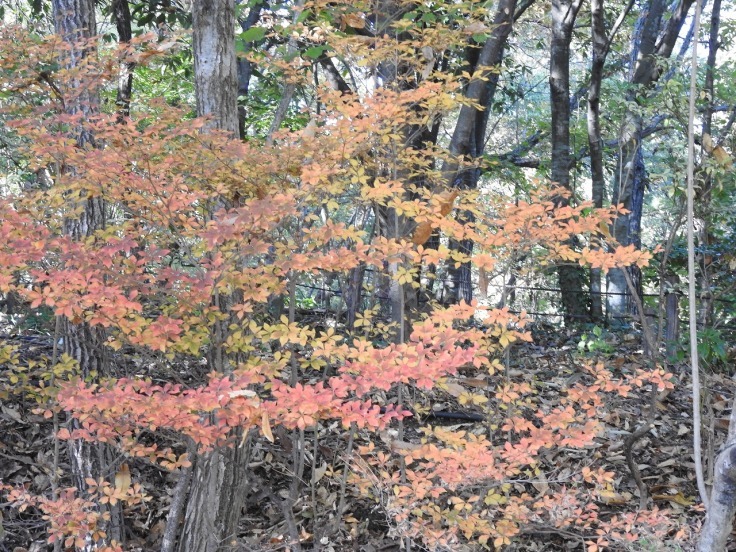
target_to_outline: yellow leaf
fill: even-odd
[[[666,494],[660,495],[653,495],[652,498],[655,501],[668,501],[673,502],[679,505],[687,507],[694,505],[695,501],[691,499],[686,498],[680,491],[675,495],[670,495]]]

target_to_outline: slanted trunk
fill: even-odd
[[[553,184],[570,191],[570,168],[571,164],[570,145],[570,73],[569,69],[572,29],[581,5],[581,0],[552,0],[552,31],[550,61],[551,140],[551,179]],[[558,266],[557,270],[563,308],[566,323],[585,321],[588,311],[583,292],[584,274],[580,266],[564,264]],[[569,205],[569,197],[558,197],[555,203],[559,206]]]
[[[728,539],[732,531],[734,516],[736,512],[736,443],[730,442],[723,452],[718,456],[715,467],[714,485],[709,508],[701,535],[698,548],[698,552],[725,552]]]
[[[479,68],[485,68],[468,85],[465,93],[466,97],[479,105],[480,109],[466,104],[462,106],[453,134],[449,149],[455,160],[445,163],[443,171],[448,186],[461,189],[476,189],[481,172],[476,169],[461,168],[459,161],[460,157],[478,158],[483,155],[485,144],[485,136],[490,106],[493,101],[499,78],[498,68],[502,62],[505,49],[515,16],[521,15],[516,11],[517,0],[500,0],[495,14],[491,33],[476,59],[471,62],[469,72],[473,73]],[[472,296],[471,262],[465,262],[456,267],[453,263],[449,270],[447,297],[449,302],[470,301]],[[470,240],[451,240],[449,248],[469,256],[472,254],[474,243]],[[472,213],[458,213],[459,220],[468,223],[473,223]]]
[[[716,461],[712,489],[708,504],[707,513],[698,544],[698,552],[725,552],[728,540],[732,532],[734,517],[736,513],[736,401],[733,401],[730,419],[728,436]]]

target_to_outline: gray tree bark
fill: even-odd
[[[215,552],[237,549],[238,526],[247,491],[247,456],[243,447],[238,446],[237,435],[233,435],[234,446],[217,449],[197,457],[193,469],[191,485],[178,547],[179,552]],[[193,7],[193,45],[195,72],[195,89],[198,115],[212,117],[206,129],[226,130],[233,138],[238,136],[237,92],[238,88],[237,66],[235,52],[235,12],[233,0],[195,0]],[[229,366],[221,347],[228,325],[224,321],[222,331],[214,331],[222,337],[213,340],[207,359],[213,370],[227,372]],[[227,309],[228,298],[217,298],[220,309]],[[172,516],[173,524],[178,516]]]
[[[731,441],[719,455],[716,461],[713,491],[711,495],[710,504],[701,535],[698,547],[698,552],[725,552],[728,539],[732,531],[734,516],[736,512],[736,442]]]
[[[236,137],[238,130],[237,103],[238,84],[237,65],[235,50],[235,9],[233,0],[195,0],[192,7],[193,21],[193,49],[197,111],[198,116],[209,116],[213,119],[206,128],[214,128],[229,131]]]
[[[698,552],[725,552],[728,540],[732,532],[734,517],[736,513],[736,399],[732,404],[728,436],[716,460],[712,490],[707,511],[698,546]]]
[[[571,191],[570,178],[571,155],[570,150],[570,79],[569,65],[572,30],[583,0],[552,0],[552,33],[550,53],[551,148],[551,181],[565,190]],[[566,323],[582,321],[588,314],[583,293],[584,274],[581,267],[567,264],[559,265],[557,270],[563,308]],[[567,206],[570,198],[560,197],[556,199],[557,206]]]

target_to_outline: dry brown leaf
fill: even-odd
[[[269,442],[274,443],[274,437],[271,429],[269,417],[267,412],[263,412],[262,417],[261,429],[263,434]]]
[[[442,385],[450,395],[456,398],[468,392],[463,386],[457,383],[451,382],[446,382]]]
[[[115,490],[121,493],[126,494],[131,485],[131,475],[127,464],[122,464],[119,471],[115,475]]]

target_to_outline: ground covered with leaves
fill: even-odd
[[[504,370],[489,378],[468,368],[427,394],[405,388],[414,415],[380,433],[380,439],[359,431],[354,434],[331,427],[307,428],[305,461],[299,478],[294,477],[294,434],[280,426],[273,429],[273,440],[248,443],[250,462],[248,497],[235,550],[357,550],[368,552],[402,549],[403,522],[392,505],[391,481],[381,481],[382,471],[356,454],[346,475],[346,441],[353,439],[357,450],[370,444],[373,453],[417,450],[431,427],[488,437],[502,447],[505,430],[498,422],[509,417],[508,409],[523,409],[503,394],[533,388],[535,406],[554,407],[564,403],[567,389],[590,376],[583,367],[602,363],[614,377],[634,374],[647,363],[636,331],[586,333],[567,331],[541,324],[535,326],[533,343],[517,343],[507,351]],[[611,550],[691,550],[703,516],[694,482],[690,380],[685,366],[669,365],[673,388],[661,391],[645,385],[591,407],[604,424],[593,444],[582,447],[558,447],[540,452],[533,473],[509,479],[501,493],[513,493],[540,499],[565,493],[577,474],[606,474],[593,503],[598,519],[628,515],[632,526],[642,524],[636,512],[666,512],[667,527],[652,526],[649,536],[638,528],[630,542],[625,529],[606,536]],[[34,379],[34,359],[53,355],[53,338],[41,334],[5,337],[17,345],[28,369],[24,374],[5,370],[0,376],[2,399],[0,414],[0,481],[42,495],[51,495],[54,484],[61,488],[72,486],[72,481],[53,481],[54,470],[70,474],[66,444],[53,438],[53,422],[44,416],[33,388],[41,389],[49,383]],[[153,463],[138,459],[128,459],[132,480],[141,484],[147,499],[126,512],[126,550],[159,550],[177,477]],[[510,550],[590,550],[597,530],[565,521],[571,516],[585,517],[572,506],[570,511],[522,525],[506,546]],[[727,429],[733,385],[725,372],[707,374],[704,426],[706,478],[711,474],[713,459]],[[31,507],[22,511],[3,503],[0,550],[47,550],[48,525],[43,513]],[[143,358],[137,366],[121,366],[126,376],[146,369],[148,377],[171,379],[173,372],[186,384],[186,371],[168,367],[146,366]],[[473,404],[474,391],[499,388],[488,404]],[[478,546],[471,542],[448,544],[450,550],[476,550]],[[452,498],[472,502],[473,488]],[[559,500],[549,508],[561,508]]]

